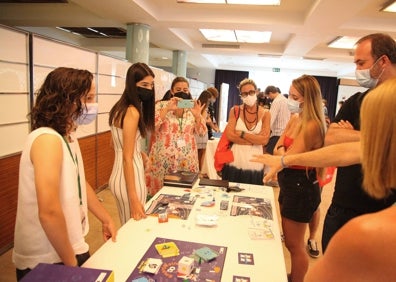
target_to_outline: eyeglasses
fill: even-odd
[[[255,90],[251,90],[247,92],[240,92],[240,96],[244,98],[245,97],[249,96],[248,95],[252,96],[257,94],[256,93],[257,91]]]

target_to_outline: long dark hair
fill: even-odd
[[[113,125],[117,121],[119,121],[120,127],[123,128],[123,121],[129,106],[132,105],[139,111],[140,116],[138,126],[140,133],[143,137],[146,137],[148,131],[152,131],[154,127],[155,93],[154,87],[153,90],[154,94],[151,100],[142,102],[137,95],[137,88],[136,84],[147,76],[155,77],[153,71],[144,63],[136,63],[128,68],[126,79],[124,92],[119,100],[112,108],[109,114],[109,126]]]
[[[90,91],[94,75],[87,70],[74,69],[74,68],[59,67],[49,73],[41,87],[36,93],[36,99],[35,104],[30,114],[32,126],[32,130],[42,127],[49,127],[53,129],[63,136],[64,136],[73,129],[73,121],[82,113],[83,107],[81,100]]]
[[[202,108],[201,114],[205,112],[207,109],[210,103],[210,101],[213,95],[212,94],[212,93],[207,90],[204,90],[200,95],[198,98],[198,99],[201,103],[201,105],[205,104],[205,107]]]

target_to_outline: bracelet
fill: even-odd
[[[284,159],[285,155],[282,155],[280,159],[281,164],[282,168],[286,168],[287,167],[284,162]]]
[[[243,130],[240,135],[240,136],[243,140],[245,132]]]
[[[284,145],[280,145],[276,147],[276,150],[278,150],[282,148],[286,148],[285,147]]]

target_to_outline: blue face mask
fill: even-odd
[[[361,70],[356,70],[355,72],[355,76],[357,81],[360,86],[365,87],[370,89],[376,87],[377,83],[383,72],[383,69],[377,79],[372,77],[370,72],[373,67],[374,67],[381,57],[376,60],[376,61],[370,68]]]
[[[75,124],[78,125],[85,125],[90,123],[96,119],[98,111],[98,103],[86,103],[88,104],[83,105],[83,113],[75,120]]]
[[[288,107],[289,111],[293,114],[295,113],[299,113],[302,111],[302,107],[301,109],[300,106],[301,103],[297,101],[292,99],[288,99],[287,102]]]

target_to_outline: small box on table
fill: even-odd
[[[194,267],[194,259],[186,256],[183,256],[178,263],[178,274],[189,275],[193,271]]]

